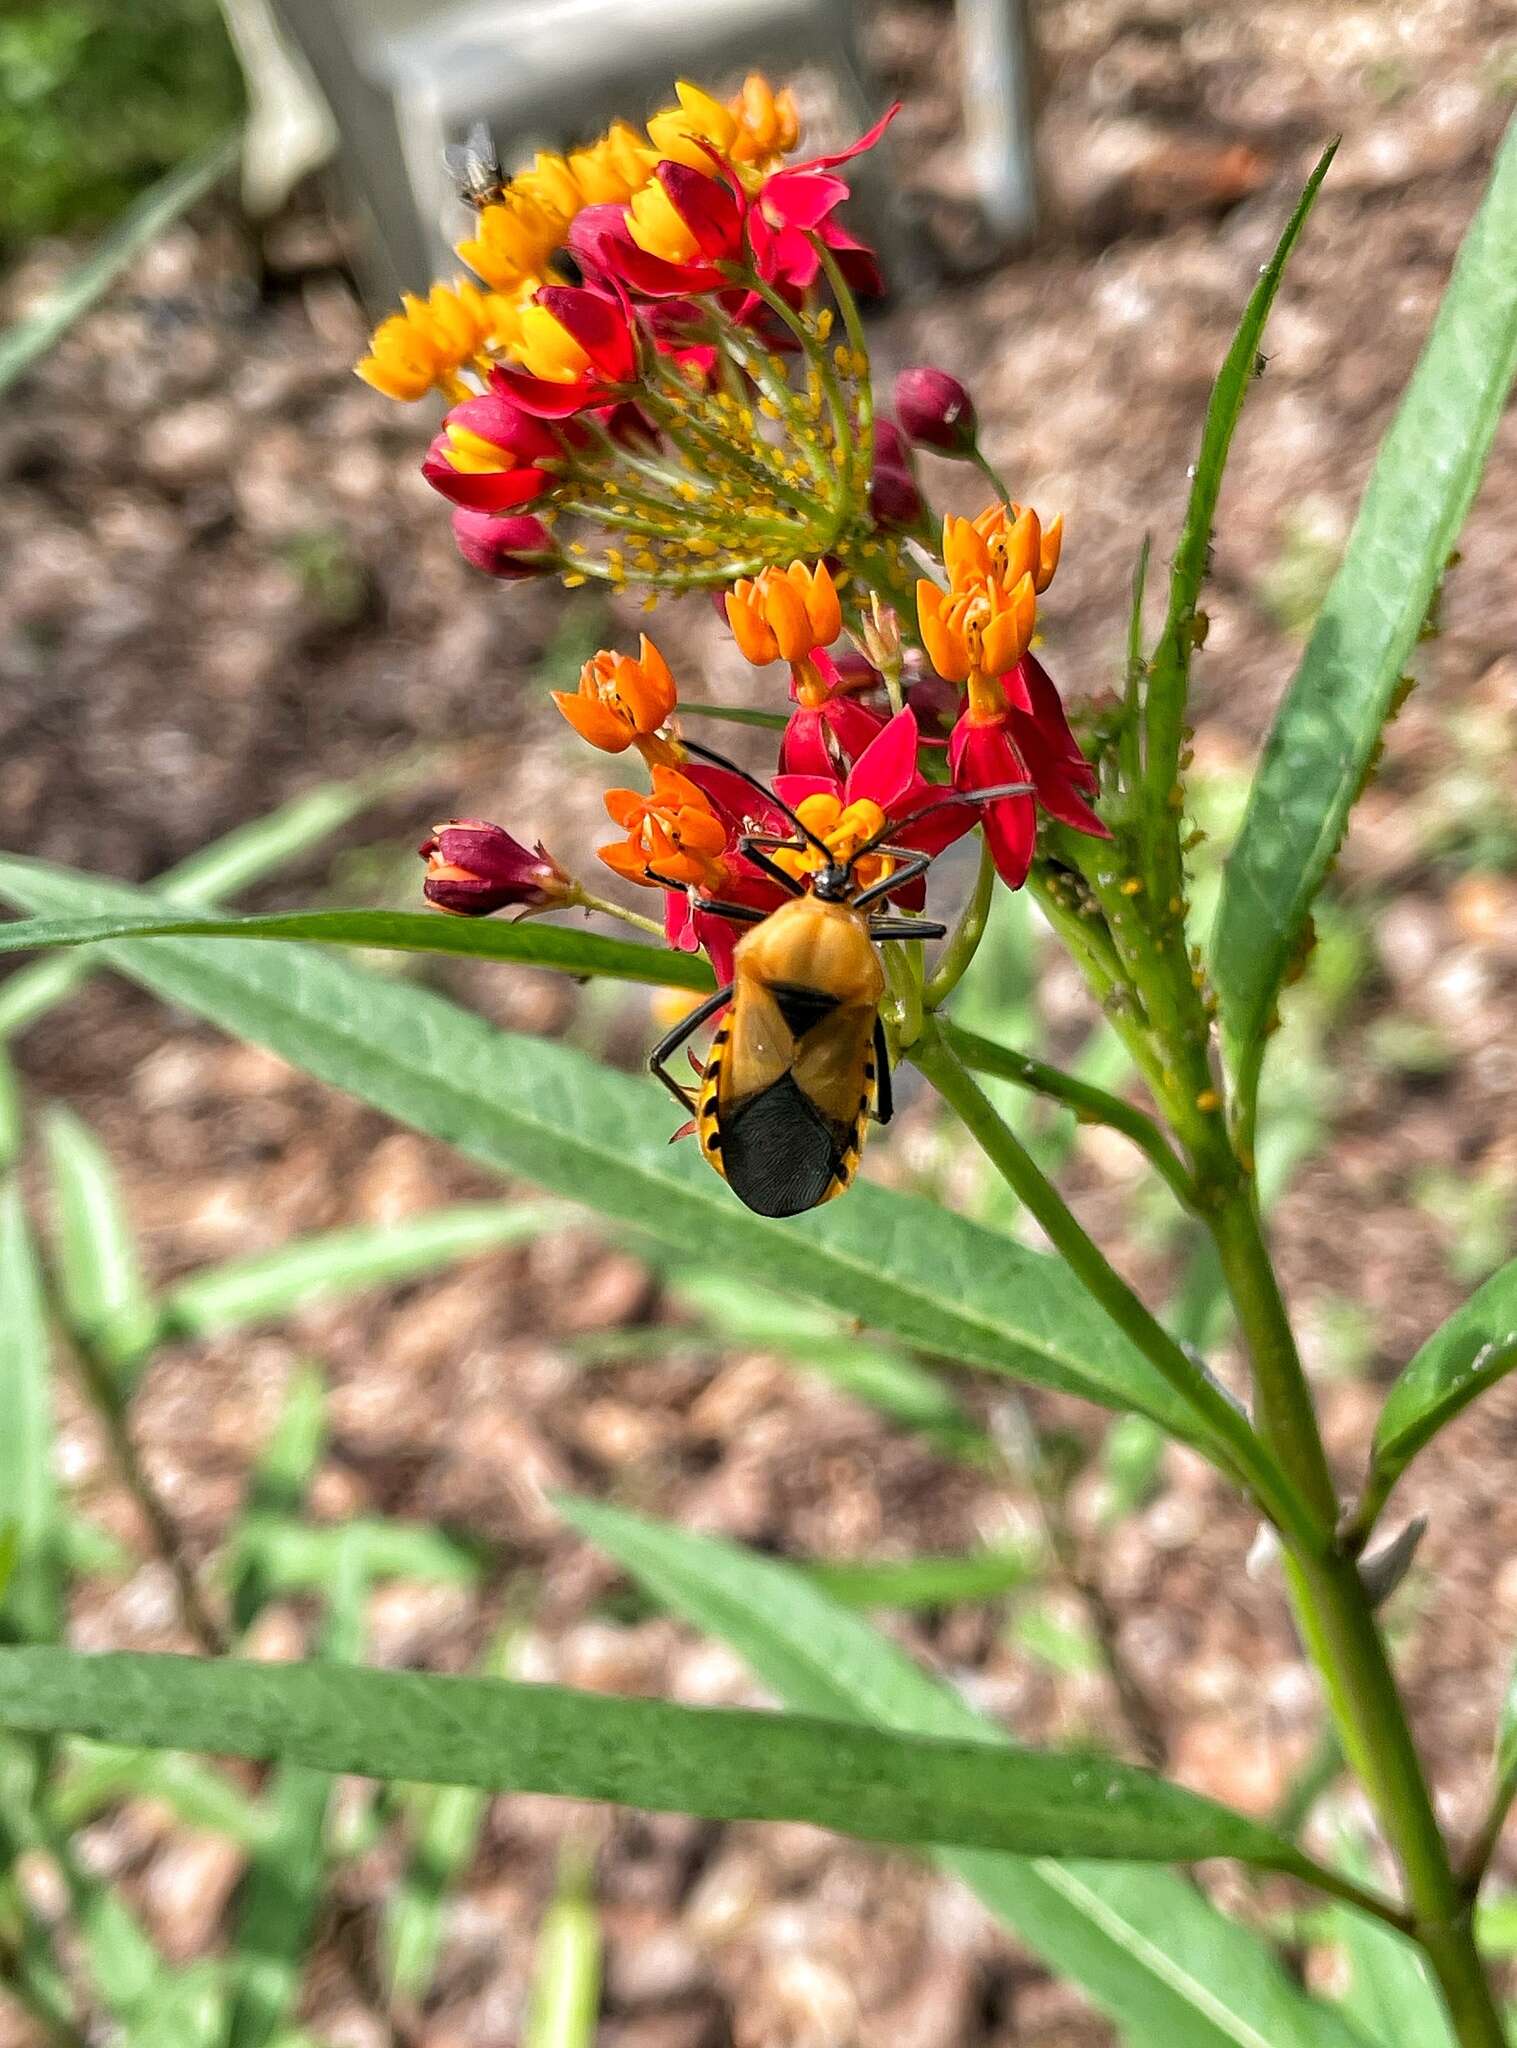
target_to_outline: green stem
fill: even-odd
[[[1196,1206],[1196,1191],[1184,1165],[1156,1123],[1139,1109],[1119,1097],[1022,1052],[1006,1048],[947,1021],[944,1034],[954,1054],[969,1068],[1046,1096],[1073,1111],[1081,1121],[1099,1123],[1118,1131],[1136,1145],[1169,1185],[1181,1205],[1193,1213]]]
[[[660,923],[610,900],[601,898],[580,887],[576,900],[585,909],[615,918],[654,937],[662,944],[666,941],[665,929]]]
[[[1322,1535],[1312,1515],[1226,1392],[1184,1352],[1107,1260],[948,1045],[936,1020],[928,1019],[911,1058],[958,1116],[1087,1290],[1198,1417],[1218,1462],[1247,1486],[1263,1511],[1290,1539],[1306,1550],[1321,1548]]]
[[[1286,1570],[1305,1645],[1321,1675],[1345,1753],[1372,1798],[1405,1875],[1412,1936],[1421,1944],[1437,1977],[1461,2048],[1506,2048],[1506,2036],[1473,1940],[1473,1901],[1454,1873],[1371,1600],[1352,1557],[1336,1542],[1323,1549],[1291,1547]],[[1251,1186],[1239,1183],[1230,1193],[1211,1223],[1239,1323],[1252,1356],[1263,1439],[1318,1514],[1335,1515],[1336,1499],[1306,1380],[1261,1228]]]
[[[977,874],[974,888],[924,990],[925,1005],[930,1010],[937,1010],[954,991],[976,955],[987,926],[993,900],[996,872],[989,842],[982,836]]]
[[[976,442],[969,451],[968,458],[987,480],[1000,500],[1008,506],[1014,502],[1011,492],[995,468],[984,455]]]
[[[1466,1896],[1474,1900],[1498,1846],[1517,1791],[1517,1771],[1507,1770],[1499,1776],[1490,1806],[1480,1829],[1460,1865],[1459,1877]]]
[[[105,1430],[122,1480],[141,1512],[161,1561],[167,1566],[175,1586],[182,1622],[202,1653],[211,1657],[225,1655],[229,1647],[225,1633],[206,1605],[191,1564],[182,1547],[179,1531],[141,1462],[129,1429],[125,1400],[108,1364],[87,1344],[74,1335],[68,1338],[86,1393]]]

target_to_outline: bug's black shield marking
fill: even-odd
[[[838,998],[824,991],[803,985],[784,983],[768,983],[768,991],[793,1037],[798,1040],[839,1008]]]
[[[850,1134],[821,1115],[788,1072],[726,1112],[721,1119],[721,1155],[728,1183],[746,1205],[759,1214],[777,1218],[798,1214],[818,1205],[845,1170],[841,1154]]]

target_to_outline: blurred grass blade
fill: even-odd
[[[430,1990],[442,1950],[446,1904],[451,1889],[460,1884],[474,1856],[490,1804],[490,1794],[469,1786],[416,1787],[405,1800],[412,1818],[413,1844],[408,1864],[385,1907],[379,1942],[390,1999],[404,2007],[417,2008]],[[508,1677],[519,1630],[513,1623],[502,1629],[480,1665],[482,1675]]]
[[[334,1780],[325,1772],[297,1763],[285,1763],[276,1771],[264,1798],[271,1824],[267,1836],[255,1846],[240,1899],[232,1957],[237,1983],[225,2048],[264,2048],[293,2011],[307,1961],[327,1876],[326,1829]],[[339,1544],[315,1671],[325,1662],[349,1663],[360,1654],[367,1584],[358,1547],[351,1541]]]
[[[1422,1346],[1392,1386],[1377,1421],[1362,1514],[1371,1522],[1408,1464],[1433,1436],[1517,1366],[1517,1261],[1512,1261],[1491,1277]]]
[[[1267,741],[1238,841],[1227,862],[1212,957],[1224,1042],[1247,1134],[1272,1013],[1288,966],[1303,938],[1308,910],[1332,863],[1476,488],[1517,366],[1517,128],[1515,121],[1506,132],[1483,203],[1464,239],[1429,340],[1382,445],[1344,557]]]
[[[425,989],[402,985],[314,949],[164,940],[111,946],[109,959],[147,987],[502,1171],[569,1195],[701,1262],[718,1262],[936,1353],[1153,1417],[1175,1435],[1194,1442],[1202,1429],[1193,1413],[1058,1260],[990,1232],[925,1200],[864,1183],[842,1201],[788,1223],[750,1214],[690,1148],[670,1147],[670,1119],[651,1083],[611,1072],[563,1045],[501,1031]],[[44,911],[140,905],[135,891],[34,864],[0,859],[0,895]]]
[[[303,1363],[292,1372],[275,1428],[254,1463],[243,1508],[229,1539],[226,1567],[230,1607],[236,1632],[245,1633],[267,1601],[278,1592],[255,1542],[244,1544],[243,1532],[276,1520],[294,1521],[303,1507],[307,1485],[320,1457],[325,1433],[325,1393],[322,1375],[315,1367]]]
[[[397,788],[416,779],[433,757],[410,756],[364,777],[322,784],[188,856],[153,884],[154,891],[164,902],[186,910],[211,907],[221,897],[234,895],[299,858]],[[61,953],[30,964],[0,984],[0,1042],[25,1030],[88,978],[98,964],[86,953]]]
[[[16,1545],[16,1559],[0,1602],[0,1636],[46,1642],[59,1634],[62,1617],[58,1500],[53,1475],[53,1430],[50,1379],[51,1360],[39,1276],[18,1182],[12,1178],[0,1185],[0,1417],[0,1510]]]
[[[18,1161],[24,1138],[24,1111],[21,1090],[14,1063],[0,1041],[0,1174],[9,1173]]]
[[[1288,262],[1337,149],[1336,141],[1321,154],[1268,263],[1263,266],[1212,389],[1180,537],[1172,565],[1165,621],[1148,668],[1145,694],[1144,822],[1151,831],[1161,835],[1173,830],[1170,796],[1177,779],[1200,592],[1208,570],[1216,509],[1233,436],[1259,365],[1264,330]]]
[[[225,136],[159,180],[125,212],[88,258],[74,268],[37,313],[0,334],[0,394],[4,393],[98,301],[135,257],[225,176],[238,161],[242,137],[239,130]]]
[[[1301,1854],[1267,1827],[1178,1787],[1108,1759],[1019,1750],[982,1739],[924,1739],[837,1720],[708,1708],[568,1691],[557,1686],[340,1667],[126,1654],[85,1656],[47,1646],[0,1649],[0,1725],[23,1732],[110,1735],[137,1747],[184,1747],[363,1775],[599,1800],[708,1818],[800,1820],[869,1841],[973,1845],[1022,1853],[1174,1861],[1219,1856],[1301,1873]]]
[[[989,1438],[942,1381],[905,1354],[845,1329],[835,1316],[717,1271],[679,1267],[671,1288],[676,1302],[700,1316],[707,1326],[712,1347],[727,1351],[743,1346],[775,1351],[802,1370],[816,1374],[901,1427],[922,1433],[949,1455],[972,1458],[990,1451]]]
[[[392,1223],[332,1232],[196,1273],[168,1289],[161,1303],[162,1330],[167,1336],[205,1338],[289,1315],[315,1301],[418,1278],[461,1260],[540,1234],[563,1222],[570,1212],[555,1204],[478,1203],[456,1205]]]
[[[944,1607],[993,1600],[1011,1590],[1035,1582],[1044,1567],[1041,1547],[1032,1542],[960,1555],[930,1556],[898,1561],[825,1563],[809,1562],[799,1567],[811,1583],[842,1606],[859,1609]]]
[[[181,1826],[223,1834],[244,1847],[251,1847],[268,1833],[267,1820],[252,1800],[221,1773],[198,1759],[171,1751],[144,1752],[82,1741],[69,1744],[56,1781],[48,1793],[47,1810],[53,1825],[68,1833],[86,1826],[112,1805],[132,1798],[152,1801],[167,1807]]]
[[[556,1894],[540,1930],[523,2048],[593,2048],[599,2015],[602,1947],[599,1920],[591,1892],[589,1867],[571,1851],[564,1856]]]
[[[279,1516],[245,1512],[234,1537],[238,1569],[254,1571],[268,1598],[323,1591],[331,1584],[334,1566],[341,1553],[353,1551],[368,1579],[404,1578],[442,1584],[477,1586],[485,1568],[483,1552],[426,1523],[410,1524],[379,1518],[363,1518],[333,1526],[314,1526]]]
[[[1222,1917],[1182,1878],[1156,1869],[962,1852],[938,1856],[1056,1972],[1074,1981],[1117,2025],[1135,2048],[1364,2048],[1333,2013],[1296,1990],[1262,1939]],[[729,1545],[585,1501],[560,1499],[559,1508],[579,1531],[616,1560],[661,1602],[740,1653],[761,1681],[797,1712],[836,1715],[943,1738],[1005,1740],[952,1690],[916,1668],[899,1649],[788,1567]]]
[[[124,1382],[151,1347],[156,1319],[117,1174],[108,1154],[90,1129],[68,1109],[54,1105],[47,1113],[44,1128],[54,1207],[54,1248],[59,1292],[64,1318],[74,1337]]]
[[[505,961],[587,977],[610,978],[708,991],[716,985],[704,956],[676,952],[648,942],[628,942],[571,926],[448,917],[440,913],[353,909],[219,916],[145,912],[136,916],[33,920],[0,925],[0,953],[90,943],[119,938],[174,937],[289,941]]]

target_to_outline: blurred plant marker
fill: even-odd
[[[1274,1827],[1118,1761],[991,1743],[984,1725],[804,1573],[586,1502],[563,1510],[660,1600],[737,1647],[789,1711],[750,1713],[354,1665],[78,1655],[56,1645],[55,1504],[39,1478],[38,1315],[19,1196],[7,1198],[11,1342],[29,1454],[17,1463],[0,1728],[278,1760],[298,1793],[312,1770],[635,1803],[719,1818],[792,1818],[939,1853],[1134,2042],[1229,2048],[1394,2048],[1398,2012],[1435,2010],[1457,2048],[1505,2048],[1504,2022],[1475,1937],[1477,1903],[1517,1785],[1517,1742],[1504,1722],[1484,1822],[1462,1849],[1445,1835],[1374,1604],[1416,1538],[1379,1532],[1393,1488],[1425,1443],[1517,1363],[1517,1266],[1499,1270],[1413,1358],[1387,1400],[1358,1499],[1345,1511],[1260,1215],[1257,1083],[1285,981],[1476,487],[1517,363],[1517,131],[1508,136],[1255,779],[1206,956],[1190,897],[1189,700],[1221,486],[1276,294],[1332,162],[1325,151],[1255,283],[1211,395],[1156,642],[1145,644],[1141,550],[1119,695],[1069,708],[1034,642],[1064,529],[1013,495],[981,450],[974,394],[937,365],[912,366],[880,418],[858,302],[879,268],[843,223],[850,163],[877,145],[896,109],[840,152],[803,156],[793,98],[755,76],[727,103],[684,81],[667,109],[499,179],[469,161],[463,274],[382,320],[358,373],[392,401],[445,400],[442,427],[418,456],[467,562],[506,585],[534,578],[719,606],[760,702],[723,713],[780,733],[772,769],[750,773],[687,733],[713,710],[650,637],[593,652],[557,707],[581,741],[629,763],[600,863],[656,914],[589,891],[561,845],[549,856],[522,820],[444,819],[422,841],[431,912],[194,916],[139,891],[15,858],[0,861],[0,893],[34,917],[0,932],[0,949],[95,943],[135,981],[501,1171],[579,1201],[714,1282],[697,1299],[720,1332],[777,1290],[831,1342],[850,1325],[916,1354],[1093,1400],[1131,1424],[1108,1458],[1108,1493],[1141,1500],[1165,1438],[1185,1443],[1239,1491],[1278,1559],[1338,1744],[1390,1853],[1342,1869]],[[1186,1326],[1204,1336],[1225,1294],[1252,1377],[1245,1407],[1112,1266],[976,1075],[1111,1127],[1209,1247]],[[332,957],[338,946],[385,945],[643,982],[697,998],[653,1057],[696,1142],[676,1147],[653,1086]],[[998,904],[1027,887],[1113,1029],[1145,1102],[1004,1043],[1008,1004],[980,1006],[971,1032],[947,1013],[994,970]],[[914,1064],[1047,1241],[1042,1251],[931,1200],[857,1179],[867,1123],[890,1118],[892,1068]],[[1317,1889],[1355,1963],[1348,2011],[1301,1990],[1265,1942],[1156,1865],[1226,1856]],[[78,1130],[54,1124],[70,1312],[135,1356],[144,1294],[119,1243],[103,1266],[82,1260],[80,1216],[114,1216]],[[528,2040],[537,2048],[589,2041],[598,2001],[599,1930],[582,1873],[569,1872],[544,1927]],[[972,1557],[832,1578],[843,1599],[950,1597],[1010,1583],[1027,1561]],[[935,855],[978,833],[979,876],[952,931],[924,917]],[[273,1564],[306,1584],[328,1552],[300,1555],[254,1517],[239,1552],[238,1617]],[[964,462],[992,495],[971,517],[937,517],[914,448]],[[302,1261],[222,1277],[222,1316],[243,1320],[304,1287]],[[386,1270],[372,1242],[321,1246],[316,1277],[351,1281]],[[435,1892],[424,1888],[401,1970],[415,1992],[435,1956]],[[456,1212],[393,1266],[507,1226]],[[543,919],[591,907],[624,920],[626,941]],[[185,1327],[216,1325],[217,1292],[175,1290]],[[348,1557],[395,1554],[393,1534],[354,1522]],[[709,1025],[692,1086],[664,1062]],[[446,1847],[463,1856],[479,1809],[464,1799]],[[1042,1630],[1043,1657],[1082,1654]]]

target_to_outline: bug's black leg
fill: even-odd
[[[771,913],[756,907],[733,903],[718,899],[699,898],[698,908],[733,922],[750,925],[764,922]]]
[[[937,939],[947,935],[947,927],[940,922],[901,917],[897,918],[879,918],[871,920],[869,931],[872,940],[914,940]]]
[[[752,862],[762,873],[785,889],[786,893],[793,896],[803,896],[806,892],[804,886],[772,860],[762,848],[761,841],[767,842],[773,850],[784,848],[805,852],[804,842],[778,838],[769,841],[768,835],[744,835],[737,840],[737,851]]]
[[[733,988],[731,983],[718,991],[685,1017],[655,1045],[648,1057],[648,1067],[689,1115],[694,1112],[696,1104],[692,1094],[670,1075],[665,1063],[695,1032],[732,998]]]
[[[902,857],[902,864],[892,874],[873,884],[852,899],[854,909],[865,909],[871,904],[925,874],[935,856],[904,849],[896,849],[886,846],[877,850],[883,853]]]
[[[889,1124],[893,1115],[893,1088],[888,1046],[882,1020],[877,1013],[873,1033],[873,1053],[875,1069],[875,1101],[872,1113],[875,1121],[882,1125]]]

